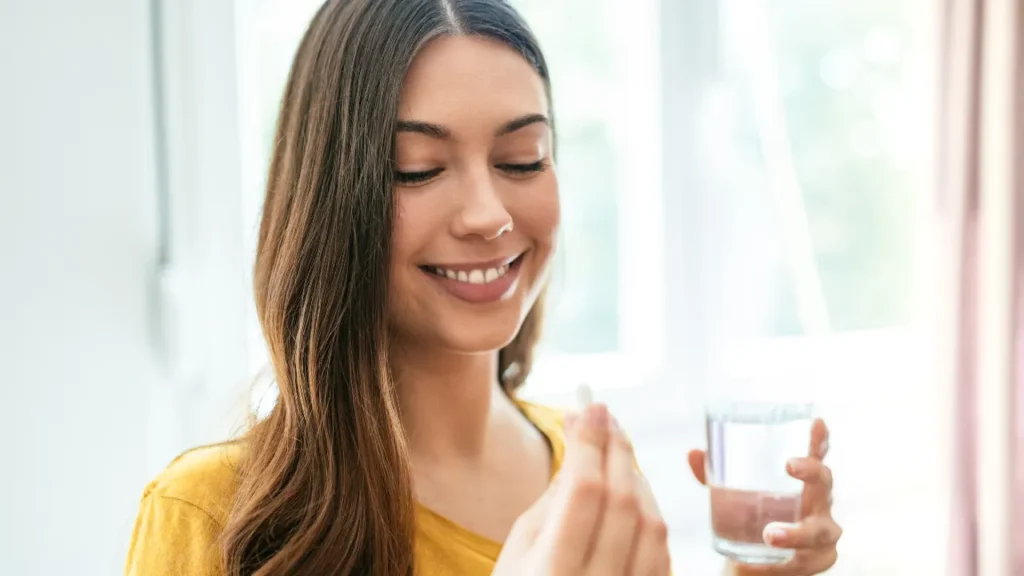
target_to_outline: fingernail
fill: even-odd
[[[773,544],[783,540],[788,536],[787,526],[780,523],[771,523],[766,526],[763,532],[763,538],[766,543]]]
[[[824,458],[828,452],[830,446],[828,438],[825,438],[821,443],[819,447],[818,452],[819,458]]]
[[[805,470],[805,465],[801,458],[794,458],[787,461],[786,465],[789,473],[794,474],[799,474]]]
[[[606,406],[602,404],[593,404],[588,407],[585,416],[587,425],[596,428],[607,428],[609,425],[609,414]]]
[[[614,416],[609,413],[609,425],[612,430],[619,431],[622,429],[618,421]]]

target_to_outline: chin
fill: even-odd
[[[452,318],[443,325],[436,326],[435,337],[448,348],[461,353],[470,354],[490,352],[499,350],[511,343],[518,333],[521,325],[521,316],[517,314],[503,314],[504,318],[486,317],[492,315],[485,315],[474,318]]]

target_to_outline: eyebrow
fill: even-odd
[[[400,120],[397,124],[396,132],[406,132],[419,133],[436,139],[443,140],[449,139],[451,135],[450,131],[445,127],[435,124],[418,121]]]
[[[436,124],[421,121],[409,120],[400,120],[397,124],[396,132],[409,132],[422,134],[438,140],[446,140],[451,138],[451,131],[446,127]],[[550,125],[549,119],[544,114],[528,114],[512,120],[501,126],[495,133],[496,137],[504,136],[536,123]]]
[[[533,124],[538,123],[549,125],[549,121],[547,117],[541,114],[528,114],[512,120],[504,125],[496,131],[496,136],[503,136],[511,133]]]

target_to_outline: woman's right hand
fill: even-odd
[[[603,405],[590,405],[574,423],[566,426],[567,443],[565,460],[556,478],[540,499],[517,520],[511,531],[493,572],[493,576],[517,576],[523,574],[547,576],[661,576],[671,573],[667,541],[667,530],[647,483],[637,471],[631,445]]]

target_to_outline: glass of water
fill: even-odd
[[[707,438],[706,478],[710,493],[710,507],[714,549],[720,554],[746,564],[775,564],[784,562],[794,555],[794,550],[772,547],[764,542],[763,531],[768,524],[774,522],[792,523],[799,520],[803,483],[787,474],[786,463],[790,458],[808,456],[814,408],[812,403],[723,402],[709,406],[706,416]]]

